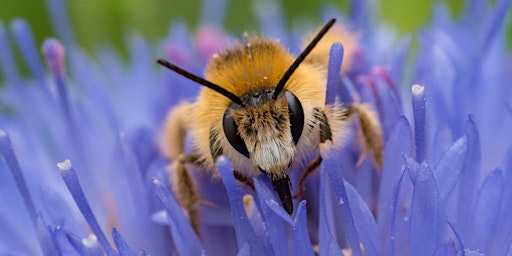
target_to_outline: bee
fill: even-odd
[[[215,171],[215,160],[223,154],[231,161],[235,178],[250,185],[252,176],[267,175],[280,199],[283,207],[289,214],[293,214],[293,201],[288,172],[295,166],[303,165],[304,160],[319,150],[320,145],[341,145],[350,118],[354,116],[358,116],[361,137],[365,152],[372,152],[373,162],[380,168],[382,164],[382,155],[383,145],[380,125],[375,112],[367,104],[353,103],[345,106],[338,102],[326,106],[326,79],[329,47],[335,41],[327,35],[325,43],[320,41],[335,23],[335,19],[331,19],[311,40],[297,58],[275,40],[257,37],[248,38],[245,44],[240,43],[213,57],[207,66],[203,78],[190,73],[163,59],[158,59],[158,63],[183,76],[204,86],[195,103],[183,103],[170,112],[164,126],[162,151],[171,161],[171,179],[173,190],[179,202],[185,210],[194,229],[198,234],[199,228],[198,204],[202,202],[194,182],[186,168],[187,164],[200,165],[206,169]],[[299,197],[303,191],[304,180],[321,164],[322,158],[318,156],[307,165],[300,179],[295,197]],[[195,150],[191,153],[184,153],[185,139],[187,135],[191,136]],[[314,49],[318,43],[321,47]]]

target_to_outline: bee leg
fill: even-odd
[[[364,104],[354,103],[343,107],[342,111],[345,111],[347,116],[350,117],[357,113],[360,130],[360,135],[364,148],[363,152],[358,160],[357,165],[360,165],[366,156],[370,153],[372,153],[372,160],[375,166],[379,169],[381,169],[383,164],[383,142],[381,126],[376,113],[370,105]]]
[[[194,109],[194,104],[184,102],[170,111],[165,121],[162,136],[160,148],[162,152],[167,158],[171,160],[170,173],[170,180],[173,192],[176,196],[179,203],[184,209],[195,232],[199,235],[199,214],[198,203],[202,202],[195,183],[186,168],[185,164],[192,164],[197,165],[201,164],[199,160],[199,155],[193,153],[189,154],[184,154],[185,142],[191,121],[190,119]]]
[[[255,189],[253,181],[248,177],[246,176],[242,173],[236,170],[233,170],[234,175],[235,179],[246,185],[252,189],[254,191]]]
[[[185,210],[191,225],[198,236],[199,234],[199,213],[198,204],[202,201],[197,190],[197,186],[190,175],[185,166],[187,164],[192,164],[199,165],[198,156],[195,154],[181,154],[178,158],[171,166],[172,171],[171,174],[171,178],[173,191],[177,198],[179,203]]]
[[[316,158],[309,163],[305,170],[302,174],[299,180],[298,189],[298,190],[293,196],[294,199],[300,198],[303,194],[305,190],[304,183],[307,177],[315,171],[320,165],[322,161],[322,160],[321,156],[317,156]]]
[[[318,108],[315,108],[315,117],[318,121],[320,132],[320,143],[324,143],[327,141],[332,141],[333,138],[332,131],[329,124],[328,119],[324,111]],[[298,190],[292,197],[296,199],[301,197],[305,190],[304,184],[308,176],[314,172],[320,165],[322,161],[321,156],[318,156],[309,163],[299,179]],[[338,118],[341,119],[343,118]]]

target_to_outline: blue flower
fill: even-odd
[[[506,20],[511,0],[499,0],[493,7],[482,1],[469,1],[461,19],[452,21],[445,6],[437,5],[432,21],[417,34],[398,37],[389,29],[379,25],[364,1],[353,1],[347,18],[326,7],[323,17],[339,17],[361,35],[356,50],[338,43],[333,44],[330,53],[327,102],[332,102],[337,97],[348,103],[356,101],[370,102],[378,112],[385,140],[384,167],[377,171],[369,158],[358,164],[360,152],[356,125],[351,126],[344,148],[319,152],[324,160],[316,173],[307,178],[304,198],[291,216],[282,208],[269,180],[263,174],[253,179],[254,191],[236,183],[228,160],[222,157],[217,162],[220,179],[214,179],[204,172],[194,172],[194,178],[206,203],[201,205],[201,237],[197,236],[169,188],[167,168],[168,161],[161,157],[158,148],[159,131],[167,111],[181,101],[194,99],[200,86],[157,67],[152,45],[136,34],[127,41],[130,62],[124,64],[114,49],[103,49],[88,56],[74,40],[61,0],[48,0],[59,39],[47,39],[42,46],[48,72],[41,61],[28,24],[16,19],[7,28],[0,23],[0,67],[4,80],[0,95],[0,253],[10,255],[311,255],[364,255],[507,255],[512,253],[512,158],[512,90],[510,86],[512,59],[506,44]],[[159,54],[195,73],[200,73],[216,47],[214,43],[230,37],[220,30],[224,1],[206,1],[204,14],[201,28],[194,36],[183,23],[172,23],[168,37],[160,45]],[[277,37],[292,51],[297,52],[304,29],[296,26],[292,33],[285,32],[278,7],[261,5],[255,10],[264,34]],[[18,70],[11,45],[16,45],[30,74],[27,78]],[[340,75],[340,66],[349,59],[351,68]],[[302,170],[292,170],[291,177],[294,185]]]

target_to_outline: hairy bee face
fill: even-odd
[[[224,132],[230,143],[237,151],[249,158],[254,165],[267,174],[274,180],[286,176],[286,170],[290,165],[296,153],[296,145],[301,135],[304,123],[304,115],[302,106],[297,98],[291,93],[286,91],[282,93],[275,99],[273,97],[273,89],[265,89],[263,90],[245,95],[241,98],[244,103],[244,107],[233,103],[225,113],[223,123]]]

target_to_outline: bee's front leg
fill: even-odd
[[[308,176],[314,172],[320,165],[322,161],[322,156],[318,156],[308,164],[305,170],[302,174],[299,180],[298,189],[298,191],[292,197],[296,199],[301,198],[305,190],[304,184]]]
[[[194,181],[187,170],[185,165],[190,164],[199,165],[198,156],[195,154],[181,154],[176,161],[173,162],[171,166],[171,179],[173,192],[176,196],[179,203],[184,209],[195,232],[199,235],[199,221],[200,217],[199,212],[198,205],[202,200],[198,192],[197,187]]]
[[[318,108],[315,108],[314,111],[315,111],[314,115],[319,128],[320,143],[324,143],[327,141],[333,141],[333,136],[331,128],[325,112]],[[298,190],[292,197],[297,199],[301,197],[305,190],[304,184],[308,176],[312,174],[320,165],[322,161],[322,156],[318,156],[309,163],[299,179]]]

